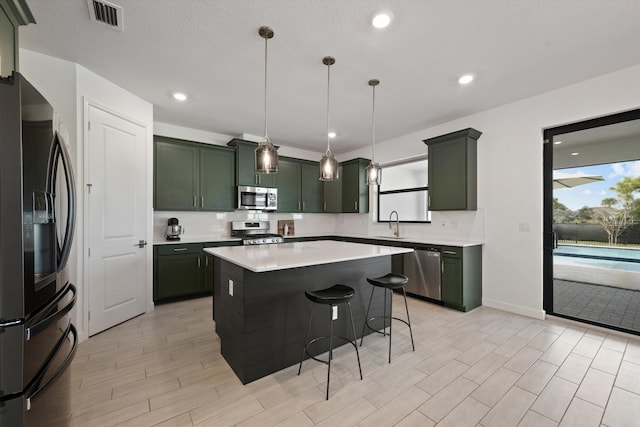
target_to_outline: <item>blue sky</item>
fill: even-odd
[[[602,199],[610,197],[616,197],[616,193],[609,188],[614,187],[616,183],[626,176],[632,177],[636,177],[640,176],[640,161],[633,161],[627,162],[562,169],[557,169],[556,172],[567,173],[582,173],[602,176],[604,180],[565,189],[554,189],[553,196],[560,202],[572,210],[577,210],[584,206],[593,207],[601,206]]]

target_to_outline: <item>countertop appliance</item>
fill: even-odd
[[[180,241],[180,235],[184,233],[184,229],[179,223],[178,218],[169,218],[167,227],[165,235],[167,240],[174,241]]]
[[[441,301],[441,282],[440,249],[437,247],[428,247],[424,249],[418,249],[414,248],[414,252],[403,254],[403,258],[404,274],[408,277],[409,281],[406,286],[406,292],[416,295],[429,298],[433,300]]]
[[[273,211],[277,210],[277,189],[275,188],[243,186],[237,186],[237,209],[242,210],[252,210]]]
[[[267,244],[284,243],[283,235],[268,233],[271,224],[267,221],[231,221],[231,237],[242,237],[243,245],[252,245]]]
[[[65,142],[57,131],[57,118],[52,107],[38,91],[17,72],[8,78],[0,78],[0,132],[2,139],[0,146],[0,426],[16,426],[67,425],[71,413],[68,390],[64,392],[55,389],[71,379],[63,374],[74,356],[77,346],[77,331],[71,322],[69,313],[76,301],[76,287],[68,281],[65,269],[71,248],[75,223],[75,187],[70,159]]]

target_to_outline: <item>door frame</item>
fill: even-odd
[[[627,111],[550,128],[543,130],[543,309],[548,314],[620,331],[629,332],[628,330],[609,325],[557,313],[553,309],[553,211],[553,137],[557,135],[605,126],[640,119],[640,108],[635,110]]]
[[[81,193],[83,210],[82,215],[82,255],[77,258],[81,259],[83,283],[81,296],[82,310],[76,316],[82,318],[82,329],[80,333],[80,342],[89,338],[89,262],[88,251],[90,234],[88,217],[89,213],[89,199],[87,195],[88,190],[86,185],[89,181],[89,111],[90,107],[98,108],[121,119],[128,121],[145,129],[145,200],[147,223],[144,233],[144,240],[148,243],[145,249],[146,263],[145,267],[146,299],[146,313],[154,310],[152,281],[153,275],[152,267],[153,251],[153,216],[152,203],[153,191],[151,163],[153,157],[152,146],[149,142],[153,140],[153,129],[152,124],[145,123],[89,97],[83,95],[83,117],[82,124],[83,128],[82,183],[77,183],[76,192]]]

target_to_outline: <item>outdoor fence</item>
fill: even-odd
[[[595,242],[608,243],[608,235],[601,226],[593,224],[553,224],[553,230],[557,235],[557,240],[562,241],[571,241],[576,243],[583,242]],[[626,228],[618,238],[618,244],[627,244],[636,245],[640,244],[640,224],[636,223]]]

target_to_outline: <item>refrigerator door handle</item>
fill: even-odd
[[[66,187],[65,189],[67,197],[67,215],[64,236],[62,243],[58,240],[58,246],[57,250],[58,254],[57,267],[58,272],[62,271],[66,265],[70,254],[73,237],[75,229],[76,209],[75,181],[71,164],[71,158],[65,143],[58,132],[54,132],[54,138],[48,171],[49,175],[47,179],[49,193],[55,194],[57,181],[58,165],[60,163],[63,169]]]
[[[34,377],[32,381],[27,387],[24,392],[26,399],[26,407],[28,411],[31,406],[31,400],[37,396],[37,394],[43,390],[63,373],[70,363],[76,352],[78,344],[77,330],[71,322],[69,322],[65,331],[65,332],[50,353],[46,362]],[[55,373],[49,377],[45,383],[41,384],[42,380],[49,369],[53,361],[62,348],[65,341],[70,334],[72,333],[74,341],[73,346],[64,360],[59,366]]]
[[[28,321],[28,323],[36,323],[32,326],[25,328],[25,339],[29,340],[46,328],[52,323],[58,320],[68,313],[73,307],[75,305],[77,292],[75,286],[68,282],[67,285],[59,292],[57,296],[41,309],[36,312]],[[49,314],[52,309],[58,305],[58,304],[69,292],[73,292],[73,295],[70,301],[61,309]]]

